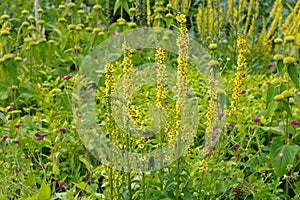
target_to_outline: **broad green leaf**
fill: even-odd
[[[71,106],[69,96],[64,92],[62,93],[58,96],[58,98],[60,103],[60,107],[61,106],[67,110],[71,110]]]
[[[127,0],[122,0],[122,6],[129,15],[129,9]]]
[[[272,84],[271,83],[268,87],[266,101],[266,107],[267,109],[269,104],[272,100],[273,102],[273,100],[276,95],[276,87]]]
[[[284,69],[283,71],[284,67],[283,61],[278,61],[277,68],[278,68],[278,72],[282,75],[283,74],[285,70]]]
[[[274,138],[272,141],[270,152],[271,157],[272,161],[272,165],[275,169],[275,172],[278,177],[280,177],[287,173],[287,165],[289,164],[293,165],[294,163],[295,157],[297,153],[299,150],[299,146],[294,144],[286,144],[286,146],[283,142],[283,140],[284,139],[276,137],[278,138]]]
[[[278,102],[276,101],[271,101],[268,105],[267,109],[265,113],[265,117],[267,118],[271,116],[269,115],[273,115],[271,114],[276,110],[278,106]]]
[[[50,185],[49,185],[44,181],[43,181],[41,186],[39,190],[38,196],[38,200],[46,200],[50,199],[51,195],[51,190]]]
[[[20,91],[22,96],[26,98],[30,98],[33,97],[36,92],[35,91],[35,90],[31,85],[23,83],[20,83],[19,88]]]
[[[288,70],[287,70],[290,77],[293,82],[296,86],[298,89],[299,87],[299,83],[298,70],[297,72],[298,68],[293,64],[288,66]]]
[[[5,86],[1,86],[0,89],[0,100],[4,100],[8,98],[8,91],[6,87]]]
[[[274,134],[283,135],[284,130],[282,128],[278,127],[260,127],[261,129],[267,132],[274,133]]]
[[[115,3],[114,8],[113,15],[115,15],[117,10],[119,9],[122,4],[122,0],[117,0]]]
[[[86,182],[74,183],[73,181],[73,183],[75,186],[83,191],[85,191],[89,193],[91,193],[91,189],[89,185],[88,186]]]

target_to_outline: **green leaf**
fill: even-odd
[[[268,86],[266,101],[266,107],[267,109],[269,104],[272,100],[273,102],[273,100],[276,95],[276,89],[275,85],[271,84]]]
[[[288,65],[288,73],[291,79],[298,89],[299,87],[299,80],[297,68],[293,63],[292,65]]]
[[[69,96],[64,92],[62,93],[58,96],[58,98],[60,103],[60,107],[61,106],[67,110],[71,110],[71,106]]]
[[[276,137],[278,138],[274,138],[272,141],[270,152],[271,158],[273,162],[272,161],[272,165],[275,169],[275,172],[278,177],[284,176],[282,175],[286,173],[287,173],[287,168],[286,170],[288,164],[293,164],[297,153],[299,150],[299,146],[294,144],[290,144],[284,145],[283,140],[282,138]]]
[[[287,101],[282,101],[282,104],[284,109],[287,113],[289,117],[292,117],[292,115],[289,104]]]
[[[278,61],[277,65],[278,71],[280,74],[281,76],[283,74],[285,70],[284,69],[283,71],[284,67],[283,61]]]
[[[6,87],[5,86],[1,86],[0,89],[0,100],[4,100],[8,98],[8,91]]]
[[[122,0],[122,6],[129,15],[129,9],[127,0]]]
[[[20,82],[19,89],[20,91],[22,96],[26,98],[30,98],[34,96],[35,92],[34,88],[30,85],[29,84],[21,83]]]
[[[51,195],[51,190],[50,185],[46,184],[45,179],[42,183],[42,184],[39,190],[38,196],[38,200],[46,200],[50,199]]]
[[[91,193],[91,189],[89,185],[88,186],[86,182],[74,183],[73,181],[73,183],[75,186],[83,191],[85,191],[89,193]]]
[[[81,156],[80,155],[79,160],[85,164],[86,168],[90,171],[92,170],[92,166],[91,165],[86,159]]]
[[[122,0],[117,0],[115,3],[114,8],[113,15],[115,15],[117,10],[119,9],[122,4]]]
[[[277,126],[278,127],[260,127],[261,129],[267,132],[274,133],[274,134],[283,135],[284,130],[281,128]]]
[[[270,117],[271,114],[276,110],[278,106],[278,102],[276,101],[271,101],[268,105],[266,112],[265,111],[265,116],[266,118]]]

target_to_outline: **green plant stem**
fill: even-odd
[[[113,170],[110,166],[109,178],[110,188],[110,199],[112,200],[113,198]]]
[[[145,174],[146,173],[142,172],[142,193],[143,191],[142,199],[145,200],[146,200],[146,196],[145,183]]]

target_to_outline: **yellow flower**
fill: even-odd
[[[217,47],[217,44],[210,44],[208,48],[211,50],[213,50],[217,49],[218,45]]]
[[[274,41],[275,44],[280,44],[284,41],[280,38],[276,38]]]
[[[286,42],[293,42],[295,39],[295,37],[293,36],[287,36],[285,39]]]
[[[283,59],[285,60],[283,62],[286,64],[293,64],[295,62],[295,58],[291,57],[287,57]]]
[[[180,14],[176,16],[176,20],[180,23],[186,23],[186,18],[184,14]]]
[[[273,60],[277,61],[285,59],[283,58],[285,57],[281,54],[276,54],[273,58]]]

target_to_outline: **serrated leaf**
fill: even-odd
[[[265,111],[265,116],[266,118],[270,117],[271,114],[276,110],[278,106],[278,102],[276,101],[271,101],[268,105],[266,112]]]
[[[299,146],[294,144],[288,144],[284,145],[283,140],[282,138],[277,137],[272,140],[272,142],[270,151],[272,162],[273,160],[272,165],[275,169],[275,172],[278,177],[284,176],[282,175],[286,173],[287,173],[287,168],[286,170],[288,164],[293,164],[297,153],[299,150]]]
[[[38,200],[46,200],[50,199],[51,195],[51,190],[50,185],[49,185],[45,183],[47,182],[43,181],[41,186],[39,190],[38,196]]]
[[[298,73],[298,69],[294,64],[289,66],[288,65],[288,70],[287,70],[290,77],[293,82],[296,86],[298,89],[299,87],[299,78]]]

